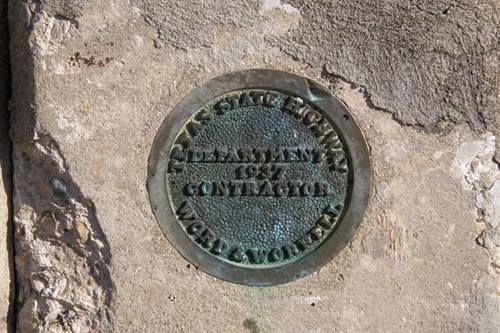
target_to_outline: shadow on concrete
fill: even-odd
[[[7,319],[7,333],[13,333],[15,330],[15,287],[14,264],[13,226],[12,221],[12,179],[11,156],[11,145],[9,137],[9,122],[8,101],[10,97],[10,74],[9,51],[7,12],[7,0],[0,0],[0,165],[1,179],[0,186],[4,187],[0,190],[6,194],[7,204],[7,211],[8,217],[7,221],[0,221],[0,223],[6,223],[7,227],[7,231],[6,235],[1,234],[0,237],[6,237],[8,257],[9,259],[7,271],[9,276],[10,284]],[[3,312],[0,316],[5,316]],[[6,300],[0,300],[1,303]]]

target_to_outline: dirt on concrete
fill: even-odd
[[[496,332],[500,326],[499,229],[499,171],[494,159],[497,135],[496,93],[498,7],[488,0],[472,5],[441,1],[414,4],[406,1],[363,2],[321,1],[223,1],[193,2],[138,0],[88,1],[45,0],[17,2],[10,9],[11,58],[13,71],[12,126],[14,177],[14,212],[17,282],[19,286],[17,328],[23,332],[331,332]],[[166,240],[152,214],[146,190],[147,163],[152,141],[163,119],[189,91],[218,74],[249,68],[273,68],[301,74],[323,83],[346,103],[360,123],[370,146],[374,178],[373,193],[365,220],[349,246],[316,274],[285,285],[258,289],[218,281],[187,263]]]

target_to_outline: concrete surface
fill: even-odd
[[[406,1],[321,2],[240,1],[203,1],[103,0],[79,1],[48,0],[12,2],[9,9],[13,75],[12,128],[14,175],[14,210],[17,281],[18,285],[17,326],[18,332],[497,332],[500,327],[499,171],[494,159],[497,127],[498,86],[493,73],[498,70],[498,45],[494,31],[498,29],[498,5],[489,0],[479,1],[474,6],[451,1],[412,4]],[[210,78],[229,71],[255,67],[281,69],[305,75],[326,85],[346,102],[361,124],[371,148],[375,186],[365,221],[349,247],[328,265],[310,277],[277,287],[253,288],[225,283],[206,275],[185,261],[166,240],[153,216],[145,189],[147,161],[153,139],[164,117],[187,92]]]
[[[0,3],[0,332],[3,333],[11,332],[14,317],[13,313],[14,285],[14,280],[13,275],[14,271],[12,258],[13,254],[11,212],[11,161],[10,142],[8,132],[9,117],[7,106],[10,91],[9,82],[9,49],[7,25],[7,1],[1,0]]]

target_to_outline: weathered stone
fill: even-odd
[[[286,2],[297,8],[303,15],[303,23],[281,37],[272,39],[273,44],[295,59],[317,66],[324,66],[325,74],[334,79],[339,78],[363,87],[369,92],[370,99],[376,107],[391,113],[404,124],[413,125],[434,131],[442,129],[448,123],[465,123],[479,131],[490,130],[500,137],[500,119],[498,78],[500,53],[498,29],[500,22],[500,9],[496,0],[483,0],[478,2],[441,0],[435,1],[395,0],[380,1],[376,0],[350,2],[341,1],[291,0]]]
[[[215,43],[216,35],[213,31],[220,25],[227,25],[237,27],[250,27],[260,21],[259,12],[260,0],[241,0],[228,2],[218,1],[204,1],[202,2],[190,0],[179,2],[159,2],[155,0],[132,0],[131,3],[139,9],[144,16],[147,22],[154,26],[157,30],[157,35],[156,46],[168,46],[182,49],[204,47],[210,47]],[[194,21],[193,17],[198,17]]]
[[[455,6],[438,7],[444,13],[433,15],[396,1],[381,3],[314,2],[284,3],[277,1],[189,2],[129,0],[74,2],[48,0],[40,2],[15,2],[10,6],[13,79],[12,126],[15,195],[14,200],[17,282],[19,286],[17,326],[20,332],[177,332],[282,332],[297,331],[360,332],[495,331],[498,326],[497,261],[498,237],[498,169],[493,160],[495,126],[490,121],[494,82],[490,76],[498,65],[491,42],[495,9],[487,17],[485,0],[469,11]],[[210,78],[229,71],[255,67],[272,68],[295,72],[320,81],[344,100],[362,126],[371,149],[374,179],[372,199],[364,222],[348,248],[316,274],[285,285],[268,288],[250,288],[218,281],[187,263],[166,240],[152,214],[146,190],[147,163],[152,141],[163,119],[187,92]],[[447,131],[428,133],[420,128],[433,128],[441,119],[449,122]],[[39,229],[39,221],[49,211],[48,229]],[[378,112],[370,101],[401,119],[397,123],[390,114]],[[441,87],[448,99],[442,100]]]
[[[79,241],[84,244],[88,242],[89,236],[89,230],[84,219],[77,219],[75,220],[74,221],[74,226],[76,231],[78,235]]]
[[[12,47],[13,90],[11,107],[14,112],[11,119],[14,145],[13,153],[14,167],[14,220],[16,231],[15,243],[16,249],[16,277],[19,287],[17,299],[17,330],[24,332],[87,332],[94,328],[106,333],[112,330],[109,314],[112,299],[113,287],[108,266],[111,256],[107,240],[103,233],[96,216],[95,207],[91,200],[85,197],[72,179],[58,143],[40,126],[36,125],[38,110],[35,91],[41,82],[36,79],[43,65],[39,61],[53,45],[53,38],[58,41],[59,33],[68,33],[68,21],[58,16],[50,17],[35,6],[17,2],[10,5],[9,9],[18,19],[15,24],[10,24]],[[89,232],[86,242],[82,241],[83,230],[80,224],[84,224]],[[20,54],[15,50],[24,50]]]

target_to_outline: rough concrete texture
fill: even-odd
[[[7,1],[0,0],[0,333],[5,333],[10,332],[13,317],[12,308],[14,291],[13,286],[14,281],[13,276],[12,248],[11,199],[11,163],[10,142],[8,134],[9,115],[7,108],[7,104],[9,96],[9,49],[7,25]]]
[[[323,64],[326,71],[366,88],[371,93],[373,104],[390,112],[404,124],[419,126],[431,131],[441,130],[447,122],[468,124],[475,129],[494,131],[497,135],[500,118],[496,101],[498,94],[497,84],[499,68],[498,27],[500,23],[497,1],[416,1],[410,0],[368,1],[292,0],[288,5],[276,0],[266,0],[259,9],[259,1],[234,1],[229,4],[216,1],[205,1],[161,2],[153,0],[133,0],[132,3],[141,9],[146,19],[157,31],[159,40],[177,48],[210,47],[215,43],[217,23],[223,22],[227,25],[244,28],[255,26],[259,21],[259,11],[276,8],[289,12],[302,13],[304,19],[285,34],[278,36],[266,35],[268,40],[292,58],[311,65]]]
[[[13,140],[14,180],[15,265],[18,286],[17,295],[17,332],[86,332],[95,328],[103,332],[111,331],[109,308],[112,298],[113,286],[109,270],[110,251],[108,243],[97,220],[95,204],[82,194],[68,172],[69,167],[60,150],[58,142],[38,124],[37,114],[39,110],[36,90],[44,94],[39,78],[40,60],[48,51],[57,35],[67,33],[72,26],[66,18],[56,19],[36,12],[38,5],[30,9],[23,3],[10,3],[10,10],[16,13],[18,19],[10,27],[13,38],[12,43],[13,94],[11,104],[13,112],[11,132]]]
[[[500,115],[498,103],[498,81],[500,49],[500,36],[498,32],[500,21],[498,1],[400,0],[370,1],[290,0],[291,4],[299,9],[304,17],[303,24],[274,41],[276,46],[295,59],[311,64],[324,64],[326,71],[364,87],[369,91],[374,105],[390,112],[404,124],[420,126],[428,130],[438,130],[448,123],[466,123],[474,129],[482,130],[487,129],[500,135]]]
[[[493,44],[499,9],[486,0],[471,5],[441,1],[411,6],[404,1],[366,2],[317,2],[283,3],[277,0],[251,1],[211,1],[95,0],[86,2],[47,0],[39,2],[13,2],[10,8],[12,64],[13,71],[12,136],[14,147],[14,211],[17,281],[19,285],[17,327],[19,332],[493,332],[500,330],[499,171],[494,159],[496,94],[497,44]],[[375,186],[366,218],[350,246],[318,273],[290,284],[265,288],[253,288],[226,283],[210,277],[185,261],[166,240],[153,216],[145,189],[147,161],[152,141],[164,117],[187,92],[210,78],[229,71],[255,67],[280,69],[302,74],[324,83],[347,103],[361,124],[371,148]],[[445,121],[447,131],[422,131],[422,127],[431,130]]]

